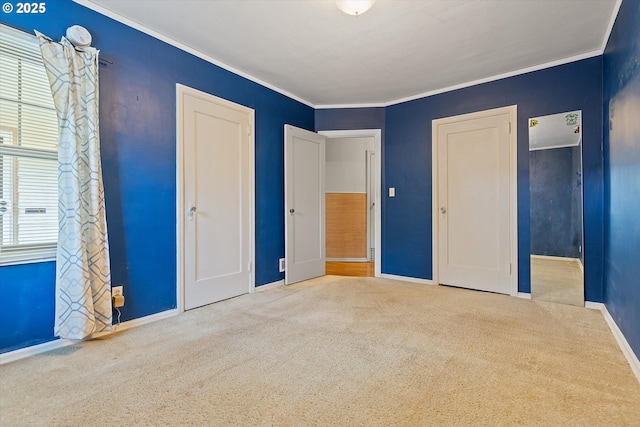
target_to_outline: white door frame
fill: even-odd
[[[381,277],[381,254],[382,250],[381,245],[381,173],[382,168],[381,165],[382,152],[381,147],[381,129],[362,129],[358,130],[339,130],[319,131],[318,133],[329,138],[369,137],[374,137],[374,142],[375,162],[374,169],[377,186],[375,193],[375,207],[374,211],[375,231],[374,276]]]
[[[185,156],[184,151],[184,96],[188,95],[221,105],[225,107],[249,113],[250,126],[249,147],[249,168],[250,206],[249,210],[250,244],[250,280],[248,292],[252,294],[255,290],[255,155],[255,117],[254,110],[249,108],[181,84],[176,84],[176,207],[176,247],[177,275],[176,288],[177,308],[180,313],[185,312],[184,301],[185,280],[184,241],[184,233],[186,211],[184,197],[185,170],[184,165]]]
[[[517,105],[510,106],[432,120],[432,265],[433,283],[439,285],[438,259],[439,255],[439,224],[438,203],[439,197],[438,184],[438,127],[449,123],[483,118],[489,116],[508,113],[510,117],[510,136],[509,140],[510,152],[510,242],[510,262],[511,266],[510,285],[510,296],[518,296],[518,244],[517,211]]]
[[[366,150],[366,176],[367,198],[367,223],[366,228],[367,236],[366,240],[367,248],[366,257],[367,261],[372,261],[371,254],[371,247],[374,246],[374,258],[376,249],[375,250],[376,236],[375,227],[376,223],[375,218],[375,209],[377,205],[376,197],[375,196],[378,190],[376,186],[372,189],[372,180],[374,184],[379,181],[376,177],[376,151]],[[374,205],[373,221],[370,213],[372,201]],[[373,238],[372,238],[371,233],[372,229],[371,224],[373,222]],[[373,162],[370,160],[373,156]],[[373,171],[373,180],[371,175]],[[375,268],[375,257],[374,260],[373,258]]]

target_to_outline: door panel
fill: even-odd
[[[184,99],[184,126],[185,180],[184,199],[186,210],[185,231],[185,308],[189,309],[249,292],[251,280],[250,264],[251,258],[251,211],[252,207],[251,154],[249,127],[252,117],[249,112],[216,103],[214,98],[206,99],[185,94]]]
[[[510,181],[509,113],[476,119],[466,120],[440,125],[438,131],[438,172],[439,270],[441,283],[451,285],[503,293],[510,293]]]
[[[286,264],[285,283],[289,284],[324,275],[325,271],[325,197],[324,193],[325,137],[312,132],[286,125],[285,130],[285,243]]]
[[[242,200],[238,195],[242,193],[241,146],[241,124],[228,121],[196,111],[196,135],[195,172],[196,176],[195,203],[198,208],[195,219],[196,260],[195,280],[200,281],[209,278],[238,273],[242,270],[243,259],[242,246],[242,214]],[[220,243],[225,241],[225,251],[216,250]],[[225,185],[206,185],[217,182]],[[215,135],[214,140],[207,140]],[[215,257],[210,256],[218,251]]]
[[[326,256],[330,261],[345,260],[366,260],[368,255],[367,242],[367,193],[337,193],[325,192],[326,228]]]

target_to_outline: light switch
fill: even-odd
[[[395,197],[395,189],[394,187],[390,187],[389,190],[389,197]]]

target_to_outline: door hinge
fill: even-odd
[[[513,264],[509,263],[509,273],[511,276],[512,272],[512,265]]]
[[[248,125],[247,130],[247,135],[250,136],[251,136],[251,125]]]
[[[248,267],[248,272],[251,272],[252,270],[252,263],[250,260],[248,263],[247,269]]]
[[[512,124],[513,123],[509,122],[509,134],[513,133],[512,132]]]

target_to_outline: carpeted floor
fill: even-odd
[[[588,309],[479,292],[379,279],[328,276],[315,280],[247,295],[188,312],[182,315],[81,344],[0,366],[0,422],[1,426],[42,425],[95,426],[99,425],[306,426],[397,426],[455,425],[636,426],[640,424],[640,386],[599,312]]]
[[[532,255],[530,259],[531,277],[531,298],[535,300],[567,304],[584,307],[584,273],[579,259],[573,258],[552,257],[544,256],[534,256]]]

